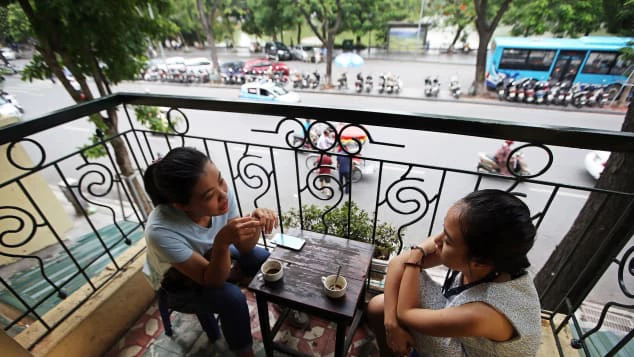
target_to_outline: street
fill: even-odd
[[[515,106],[501,105],[494,101],[489,104],[448,101],[416,100],[384,96],[362,96],[300,92],[302,104],[335,107],[359,108],[366,110],[425,113],[491,119],[525,123],[612,130],[619,130],[624,115],[595,112],[562,111],[557,107],[545,109],[522,105]],[[501,145],[501,140],[367,126],[374,141],[403,144],[405,149],[368,144],[362,154],[368,157],[422,165],[474,171],[478,158],[478,152],[492,153]],[[266,145],[285,146],[282,136],[251,132],[251,129],[273,130],[279,119],[252,115],[184,110],[189,120],[189,135]],[[538,271],[570,226],[586,199],[587,193],[580,190],[561,189],[539,230],[537,242],[529,257],[533,264],[530,270],[534,273]],[[25,121],[72,104],[72,100],[60,84],[49,81],[22,82],[16,77],[8,77],[4,89],[15,95],[25,109]],[[31,137],[45,148],[47,162],[68,154],[86,143],[94,129],[93,125],[82,119]],[[537,179],[591,188],[595,182],[584,169],[585,150],[551,147],[554,157],[553,167]],[[145,92],[237,100],[239,87],[213,88],[203,85],[183,85],[147,82],[128,82],[116,85],[112,91]],[[402,77],[411,72],[413,81],[435,73],[447,79],[442,86],[445,92],[449,76],[457,73],[463,80],[463,88],[467,88],[465,80],[473,76],[473,66],[369,60],[364,71],[376,72],[396,65]],[[366,176],[352,188],[352,199],[369,212],[373,212],[376,202],[385,199],[386,188],[406,172],[407,165],[384,164],[379,197],[377,199],[378,163],[374,163],[377,169],[373,174]],[[298,194],[294,157],[292,151],[274,150],[282,212],[296,206]],[[398,214],[385,203],[379,207],[378,220],[400,225],[416,220],[426,207],[417,210],[411,203],[397,202],[413,198],[426,201],[419,193],[406,189],[397,195],[397,188],[408,186],[408,181],[398,183],[388,194],[388,201],[398,209],[413,213],[408,215]],[[442,196],[432,232],[442,229],[444,215],[450,204],[474,188],[478,176],[448,172],[441,192]],[[550,186],[523,183],[514,190],[527,194],[526,201],[534,214],[543,208],[552,190]],[[413,168],[409,176],[424,179],[423,185],[416,184],[430,199],[438,192],[442,171],[432,168]],[[403,246],[408,246],[427,235],[433,210],[433,204],[421,220],[407,227]],[[601,283],[596,286],[592,299],[598,301],[619,300],[622,294],[616,292],[615,282],[609,282],[610,288],[603,288]],[[531,171],[538,172],[546,161],[544,153],[536,149],[527,149],[524,153]],[[210,143],[213,160],[228,174],[222,143]],[[301,195],[303,204],[320,203],[335,204],[340,196],[337,191],[333,199],[321,201],[304,191]],[[500,179],[484,179],[479,188],[507,188],[511,182]],[[80,158],[72,158],[61,164],[63,172],[71,174],[81,162]],[[268,148],[253,146],[248,153],[262,156],[264,162],[270,163]],[[49,185],[56,185],[61,179],[52,167],[43,173]],[[152,146],[164,154],[168,149],[163,137],[151,137]],[[230,144],[228,149],[233,161],[242,155],[245,146]],[[244,209],[249,211],[257,192],[239,197]],[[271,190],[257,204],[274,207],[275,191]],[[298,154],[300,177],[305,180],[304,155]],[[406,79],[407,96],[415,96],[417,89],[422,99],[422,88],[409,87]],[[129,127],[124,112],[119,110],[121,131]],[[39,154],[33,145],[24,145],[35,162]],[[201,141],[193,140],[186,144],[203,148]],[[292,63],[308,70],[316,65]],[[616,273],[607,275],[610,281],[616,281]],[[263,175],[252,167],[250,172],[255,175]],[[346,118],[331,118],[343,122]],[[348,70],[349,81],[354,78]]]

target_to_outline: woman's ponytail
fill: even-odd
[[[161,193],[159,188],[157,187],[155,178],[156,172],[160,163],[160,160],[155,162],[148,166],[143,177],[145,190],[154,205],[164,204],[169,203],[168,199]]]

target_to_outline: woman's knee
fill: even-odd
[[[385,295],[381,294],[374,297],[368,302],[367,309],[368,316],[369,320],[373,322],[378,320],[382,322],[384,315],[384,296]]]

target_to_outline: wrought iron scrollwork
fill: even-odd
[[[271,177],[273,174],[273,170],[269,170],[260,164],[252,160],[257,159],[261,160],[262,156],[251,154],[249,152],[250,145],[246,145],[243,153],[237,163],[236,175],[232,178],[235,180],[239,179],[248,187],[254,190],[258,190],[265,186],[265,189],[254,200],[255,207],[259,207],[257,201],[265,195],[271,189]]]
[[[131,240],[119,225],[116,220],[116,214],[113,208],[108,205],[103,204],[96,201],[87,195],[86,192],[93,197],[104,197],[111,193],[115,184],[121,184],[120,180],[114,178],[112,171],[107,166],[100,163],[92,162],[87,162],[77,167],[77,171],[86,170],[80,177],[76,186],[72,185],[68,188],[74,187],[82,199],[89,203],[100,207],[109,211],[114,225],[124,239],[125,244],[130,245],[132,244]],[[80,189],[84,186],[85,190]],[[104,246],[105,250],[109,248]]]
[[[402,215],[415,215],[412,219],[405,223],[399,226],[398,231],[399,241],[400,245],[398,251],[402,250],[403,240],[403,230],[421,220],[427,213],[431,204],[439,197],[436,195],[430,199],[425,191],[415,185],[424,183],[424,179],[416,177],[409,177],[414,166],[409,165],[407,171],[397,180],[391,183],[386,189],[384,198],[378,202],[377,209],[385,204],[394,211]],[[403,205],[413,204],[412,209],[402,209],[392,202],[391,197],[395,199],[397,203]],[[420,196],[417,198],[409,198],[403,199],[403,195],[409,192]]]
[[[300,119],[292,117],[285,117],[278,122],[274,130],[252,129],[253,132],[258,132],[272,134],[279,134],[281,129],[286,123],[290,122],[298,125],[299,129],[293,129],[286,132],[284,137],[287,145],[293,149],[299,149],[310,143],[312,147],[322,152],[330,151],[338,147],[342,147],[343,151],[351,155],[358,154],[361,150],[362,144],[362,140],[355,138],[349,139],[357,145],[351,149],[349,143],[342,142],[341,138],[342,134],[346,129],[355,128],[364,132],[368,142],[377,145],[397,147],[403,148],[405,145],[378,141],[373,139],[368,130],[360,124],[346,124],[337,129],[337,125],[327,121],[317,120],[312,121],[308,126],[305,126]],[[328,129],[335,134],[333,142],[328,145],[328,147],[318,148],[317,145],[318,136],[311,137],[310,133],[314,130],[321,132]],[[302,135],[295,135],[301,131]]]
[[[46,223],[38,224],[34,216],[29,212],[19,207],[11,206],[1,206],[0,211],[13,211],[13,213],[8,213],[0,215],[0,222],[4,221],[1,226],[4,227],[11,227],[11,221],[17,222],[17,227],[13,229],[9,228],[0,233],[0,246],[7,248],[19,248],[29,243],[36,233],[38,228],[47,226]],[[44,263],[42,259],[35,255],[26,255],[9,253],[0,249],[0,255],[15,258],[35,259],[38,263],[39,269],[43,277],[57,292],[58,296],[63,299],[67,297],[67,294],[52,281],[47,275],[44,269]],[[24,234],[25,238],[14,243],[9,242],[5,237],[12,234]],[[28,224],[25,223],[25,217],[27,222]]]
[[[22,170],[29,171],[34,171],[42,167],[42,166],[46,160],[46,153],[44,149],[40,143],[32,139],[26,138],[22,138],[20,141],[12,142],[9,145],[7,149],[7,159],[13,166]],[[22,142],[27,142],[33,144],[39,150],[40,154],[39,158],[33,166],[24,166],[18,163],[14,157],[14,153],[15,145],[16,145]]]
[[[511,151],[505,163],[508,172],[513,176],[519,179],[531,179],[542,175],[552,166],[553,160],[553,153],[546,145],[527,143],[516,148]],[[535,147],[543,150],[546,152],[548,159],[546,165],[540,170],[535,173],[527,172],[521,167],[523,158],[522,150],[530,147]]]
[[[166,113],[167,122],[169,129],[173,131],[176,135],[186,135],[189,131],[190,126],[188,118],[186,114],[178,108],[171,107]],[[180,115],[184,121],[184,129],[181,133],[177,130],[177,126],[179,118],[172,119],[172,114],[175,110]]]

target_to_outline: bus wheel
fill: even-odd
[[[616,83],[608,86],[607,90],[608,96],[608,101],[612,101],[617,95],[621,89],[621,84]]]

